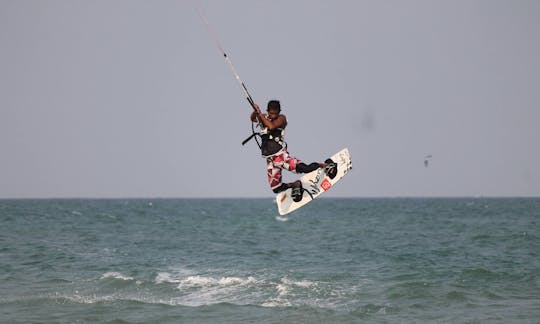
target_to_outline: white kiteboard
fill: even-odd
[[[321,168],[304,175],[300,179],[303,188],[301,200],[297,201],[294,201],[291,195],[292,191],[290,188],[285,191],[278,193],[276,197],[276,201],[278,206],[279,215],[285,215],[305,205],[329,189],[349,172],[352,168],[352,164],[349,152],[347,148],[344,148],[330,158],[337,166],[337,172],[333,178],[326,174],[325,170]]]

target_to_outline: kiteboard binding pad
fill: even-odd
[[[291,197],[294,202],[299,202],[302,200],[304,188],[301,186],[293,188],[292,187],[291,193]]]
[[[327,167],[321,168],[304,175],[300,178],[301,185],[286,190],[277,194],[276,199],[279,215],[285,215],[305,205],[329,189],[349,172],[352,168],[352,164],[349,152],[346,147],[325,161]]]
[[[334,179],[337,174],[337,165],[332,159],[328,159],[324,161],[327,165],[325,168],[325,172],[328,176],[330,179]]]

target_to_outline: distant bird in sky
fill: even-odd
[[[424,159],[424,166],[427,168],[429,164],[429,159],[431,159],[432,155],[430,154],[431,155],[426,155]]]

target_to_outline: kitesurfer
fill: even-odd
[[[298,180],[291,183],[282,183],[282,169],[290,171],[294,173],[308,173],[321,168],[325,168],[325,172],[333,178],[337,171],[336,165],[332,160],[328,159],[323,163],[313,162],[308,165],[303,162],[289,153],[284,138],[284,131],[287,125],[287,120],[285,115],[281,113],[281,108],[279,100],[270,100],[267,105],[267,114],[262,113],[259,106],[255,103],[253,105],[254,110],[251,114],[251,121],[255,123],[259,123],[262,129],[260,133],[261,139],[261,152],[267,163],[267,169],[268,181],[273,192],[276,193],[292,188],[301,195],[301,182]]]

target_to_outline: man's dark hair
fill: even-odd
[[[281,109],[280,102],[277,100],[271,100],[268,102],[267,109],[268,110],[276,110],[281,111]]]

